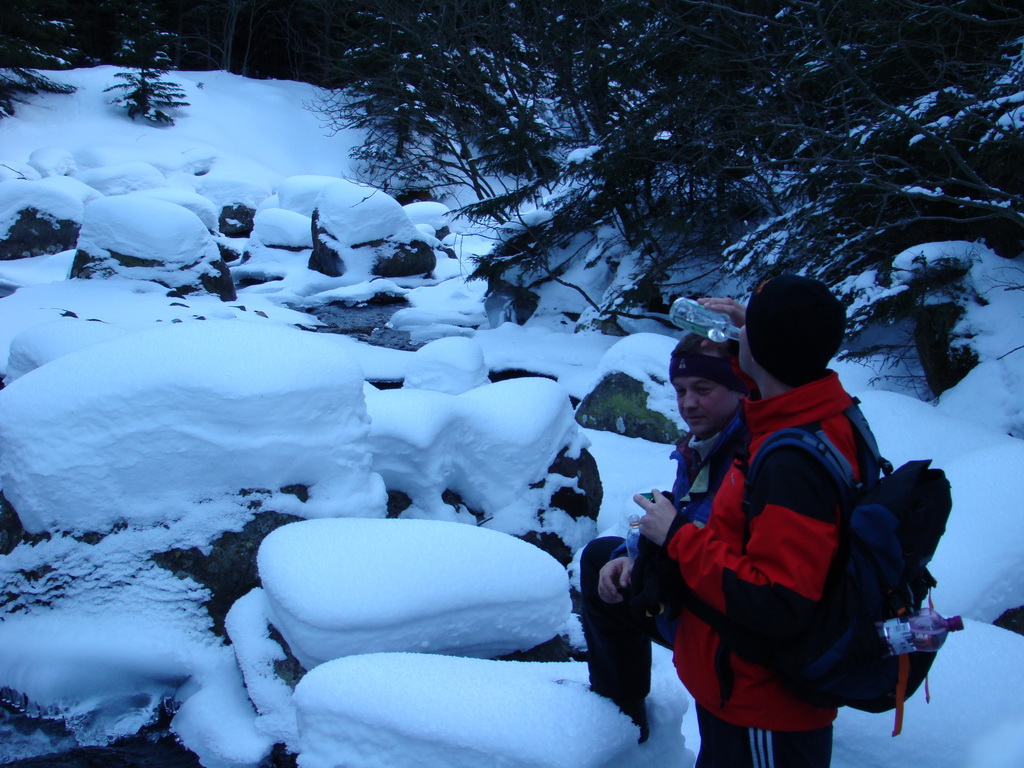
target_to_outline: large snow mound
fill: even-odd
[[[519,663],[408,654],[369,654],[332,661],[311,671],[295,688],[300,730],[300,765],[304,768],[395,768],[402,766],[473,768],[484,765],[506,768],[584,768],[600,766],[636,739],[636,729],[611,701],[596,695],[571,677],[584,665]]]
[[[14,336],[11,340],[7,373],[3,382],[8,385],[21,376],[61,356],[95,344],[125,335],[129,331],[113,324],[70,317],[63,317],[59,319],[31,326]]]
[[[99,259],[114,253],[142,260],[144,264],[158,263],[178,267],[191,266],[203,259],[215,260],[220,256],[208,229],[197,215],[187,208],[168,201],[139,195],[100,198],[88,204],[85,209],[85,219],[79,236],[78,249]],[[147,280],[143,267],[134,267],[132,272]]]
[[[363,378],[359,365],[336,345],[314,334],[235,321],[207,321],[177,324],[124,336],[65,355],[19,378],[0,393],[0,475],[6,498],[13,504],[27,530],[106,530],[120,522],[149,525],[180,518],[184,506],[251,488],[277,489],[299,483],[310,487],[310,500],[293,512],[307,516],[384,514],[384,491],[379,477],[371,475],[367,439],[369,425],[362,393]]]
[[[567,574],[556,560],[538,548],[506,534],[459,523],[418,520],[333,519],[305,521],[278,528],[264,539],[258,557],[260,578],[267,596],[271,621],[283,635],[295,656],[308,669],[333,658],[369,652],[412,651],[479,657],[497,656],[533,647],[557,635],[570,617]]]
[[[562,448],[574,459],[589,442],[576,422],[568,395],[558,383],[542,378],[522,378],[488,384],[457,395],[414,389],[367,391],[367,407],[371,417],[371,443],[375,470],[385,479],[389,489],[403,490],[427,517],[444,515],[443,491],[456,491],[470,508],[494,518],[491,526],[511,534],[521,534],[535,527],[537,510],[545,508],[553,490],[537,486]]]

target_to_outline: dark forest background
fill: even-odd
[[[477,275],[524,305],[545,282],[562,281],[580,291],[604,330],[614,330],[630,318],[659,316],[673,297],[702,290],[723,276],[742,287],[786,269],[819,276],[853,301],[850,276],[864,276],[881,299],[860,301],[852,328],[900,327],[906,335],[861,350],[916,355],[933,395],[957,383],[978,362],[969,340],[956,327],[966,304],[985,300],[964,281],[972,266],[961,257],[929,263],[911,275],[894,273],[892,259],[913,245],[954,239],[983,243],[1010,262],[1024,251],[1024,15],[1019,0],[323,0],[8,0],[0,6],[0,118],[37,93],[65,89],[48,74],[51,70],[105,64],[123,66],[120,100],[132,116],[170,124],[185,95],[166,79],[173,70],[222,70],[250,77],[300,80],[322,88],[314,105],[330,130],[360,129],[367,138],[354,154],[362,178],[401,199],[459,197],[462,214],[500,227],[500,243],[477,266]],[[600,296],[568,277],[581,262],[611,275]],[[1020,291],[1024,277],[1009,278],[1007,288]]]

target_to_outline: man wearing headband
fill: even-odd
[[[591,689],[615,702],[640,728],[640,742],[647,740],[648,730],[645,701],[650,689],[651,639],[670,648],[674,639],[681,585],[666,554],[643,550],[634,568],[619,537],[602,537],[588,544],[581,557],[582,621],[587,642]],[[705,524],[710,513],[712,496],[736,455],[746,447],[747,433],[742,417],[741,403],[748,387],[736,375],[725,345],[716,345],[691,335],[684,338],[670,356],[669,379],[676,393],[678,411],[689,430],[671,455],[678,463],[674,489],[662,501],[674,516],[676,529],[687,523]],[[666,579],[657,574],[657,560],[671,566]]]

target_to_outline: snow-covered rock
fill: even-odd
[[[32,326],[15,335],[11,341],[7,372],[3,384],[8,385],[18,378],[43,365],[66,354],[88,346],[122,336],[130,331],[108,323],[67,317]]]
[[[397,277],[428,274],[436,267],[436,258],[433,249],[437,242],[419,230],[399,203],[382,191],[342,179],[325,186],[316,199],[313,215],[313,248],[309,267],[329,276],[343,276],[355,282],[370,279],[374,276]]]
[[[106,278],[116,276],[159,283],[181,295],[204,290],[227,301],[235,298],[234,286],[214,239],[204,222],[191,210],[170,202],[138,195],[122,195],[95,200],[86,207],[71,276],[79,278]]]
[[[64,192],[80,200],[83,206],[103,196],[103,194],[94,188],[73,177],[56,175],[45,177],[37,182],[40,186],[53,188]]]
[[[431,201],[419,201],[404,205],[403,209],[415,226],[429,226],[431,234],[441,237],[438,233],[446,231],[451,222],[451,211],[444,203]]]
[[[471,339],[463,337],[447,337],[432,341],[420,348],[411,356],[406,372],[404,384],[406,388],[429,390],[457,395],[488,383],[488,370],[481,347]]]
[[[251,233],[256,210],[271,194],[270,190],[254,182],[232,178],[226,178],[215,173],[195,178],[194,183],[196,191],[211,201],[218,209],[218,228],[222,234],[232,237],[245,237]]]
[[[11,181],[0,183],[0,259],[26,258],[63,251],[73,247],[83,220],[84,206],[81,199],[66,189],[39,181]]]
[[[317,199],[324,188],[339,182],[339,178],[330,176],[314,175],[299,175],[286,178],[279,185],[277,191],[277,206],[310,217],[317,205]]]
[[[195,192],[186,189],[170,187],[162,187],[153,189],[140,190],[129,194],[135,196],[167,201],[180,206],[194,213],[211,232],[216,232],[218,228],[218,209],[210,200]]]
[[[113,339],[55,359],[0,390],[0,480],[5,493],[28,531],[108,531],[119,523],[141,526],[164,525],[205,506],[212,516],[216,499],[233,498],[243,489],[270,489],[276,509],[305,517],[335,515],[384,515],[384,488],[372,470],[367,441],[369,426],[362,393],[363,379],[359,366],[335,344],[315,334],[239,321],[207,321],[177,324]],[[297,484],[308,486],[308,501],[275,490]]]
[[[133,161],[109,165],[105,165],[80,171],[76,174],[76,178],[106,195],[121,195],[140,190],[157,188],[167,186],[167,180],[163,173],[153,165],[142,161]]]
[[[50,177],[71,176],[77,171],[77,164],[72,153],[65,148],[55,147],[41,147],[31,153],[28,161],[30,165],[38,171],[43,178]]]
[[[255,215],[250,247],[258,245],[289,250],[304,250],[312,247],[312,230],[310,217],[284,208],[273,208],[260,211]]]
[[[576,423],[567,393],[555,382],[541,378],[519,378],[478,387],[458,395],[408,388],[380,391],[370,388],[365,392],[371,421],[371,446],[374,470],[384,478],[389,491],[400,491],[411,503],[401,511],[402,517],[480,523],[542,545],[563,563],[596,534],[595,521],[603,493],[592,458],[585,449],[589,442]]]
[[[683,430],[676,405],[675,392],[668,380],[669,358],[677,342],[673,337],[647,333],[633,333],[616,342],[604,355],[594,372],[591,385],[576,411],[577,421],[585,427],[663,443],[674,444]]]
[[[308,669],[335,658],[369,652],[406,651],[487,658],[529,649],[554,637],[565,627],[571,610],[566,569],[540,549],[511,536],[474,525],[422,520],[335,519],[302,521],[276,529],[265,538],[259,552],[259,573],[268,601],[270,618],[297,659]]]
[[[475,768],[480,765],[508,768],[634,768],[653,765],[692,766],[693,754],[685,749],[679,726],[686,705],[678,688],[672,693],[656,687],[648,701],[654,734],[648,744],[636,745],[636,729],[611,701],[588,691],[584,663],[527,663],[393,653],[352,656],[322,664],[303,678],[295,692],[299,726],[299,764],[305,768],[391,768],[416,765],[420,768]]]

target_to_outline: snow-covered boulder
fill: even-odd
[[[211,201],[199,194],[187,189],[172,187],[162,187],[153,189],[141,190],[129,194],[136,196],[167,201],[180,206],[194,213],[212,233],[218,230],[218,212],[216,207]]]
[[[488,370],[481,347],[469,338],[453,336],[434,340],[415,351],[407,365],[404,387],[434,391],[457,395],[488,383]]]
[[[29,157],[29,164],[38,171],[43,178],[73,175],[77,169],[77,164],[72,153],[66,149],[58,147],[42,147],[33,151]]]
[[[367,406],[371,419],[371,447],[374,471],[382,475],[393,501],[391,515],[477,523],[532,541],[566,564],[575,552],[596,535],[596,518],[603,494],[595,463],[586,449],[589,442],[576,423],[569,398],[561,386],[545,378],[521,378],[481,386],[458,395],[420,389],[366,390]],[[399,493],[405,500],[404,506],[397,503]]]
[[[209,320],[174,324],[117,338],[57,358],[0,389],[0,483],[27,531],[108,531],[122,523],[137,527],[166,525],[193,513],[210,526],[226,508],[249,507],[251,500],[237,496],[243,489],[266,489],[254,497],[272,508],[304,517],[339,515],[384,516],[385,493],[380,479],[372,471],[367,439],[369,430],[360,366],[336,345],[316,334],[254,322]]]
[[[430,234],[442,240],[449,232],[451,213],[450,209],[443,203],[431,201],[418,201],[404,205],[403,208],[415,226],[420,227],[425,226],[430,228]]]
[[[296,687],[295,698],[299,728],[299,764],[305,768],[392,768],[410,766],[421,768],[473,768],[484,765],[506,768],[634,768],[657,765],[690,768],[694,759],[679,731],[686,705],[680,685],[670,689],[656,679],[648,703],[653,738],[644,745],[636,745],[636,729],[611,701],[589,691],[585,663],[522,663],[403,653],[354,655],[323,664],[310,672]]]
[[[158,188],[167,186],[167,180],[163,173],[153,165],[139,160],[111,165],[105,165],[80,171],[75,175],[79,180],[93,187],[105,195],[121,195],[140,190]]]
[[[47,176],[37,182],[42,187],[54,188],[77,198],[83,206],[103,196],[101,192],[77,179],[70,176]]]
[[[42,179],[41,173],[28,163],[13,160],[8,158],[0,158],[0,183],[8,181],[30,181]]]
[[[252,768],[268,755],[273,743],[254,729],[254,713],[239,675],[231,649],[199,631],[185,611],[159,613],[159,600],[147,604],[111,601],[98,611],[81,610],[72,616],[48,611],[9,613],[0,625],[0,691],[15,692],[73,736],[69,745],[93,747],[101,765],[120,762],[99,748],[119,738],[129,737],[158,719],[168,702],[176,701],[170,728],[179,741],[198,756],[199,764],[224,768]],[[116,588],[97,589],[93,586],[94,601],[101,602],[96,593],[117,592]]]
[[[310,269],[335,277],[344,275],[355,281],[368,280],[374,276],[399,277],[429,274],[437,267],[434,246],[438,243],[417,228],[399,203],[384,192],[349,181],[337,181],[324,187],[317,198],[313,215],[313,249],[309,262]]]
[[[421,520],[332,519],[303,521],[279,528],[268,535],[258,551],[259,574],[267,599],[271,623],[278,629],[295,656],[307,670],[334,658],[369,652],[408,651],[486,658],[528,649],[554,638],[564,629],[571,612],[566,569],[538,548],[505,534],[473,525]]]
[[[233,282],[209,229],[197,215],[181,205],[137,195],[122,195],[99,199],[87,205],[71,272],[71,278],[107,278],[115,276],[155,282],[168,288],[179,296],[203,290],[228,302],[236,298]]]
[[[318,197],[325,188],[340,181],[338,177],[318,175],[297,175],[285,179],[279,184],[277,192],[277,206],[311,218],[316,207]]]
[[[312,244],[311,221],[309,217],[293,211],[277,207],[262,209],[255,214],[252,233],[246,242],[241,264],[237,265],[233,274],[239,286],[245,287],[256,284],[285,279],[290,273],[300,271],[307,274],[306,265]]]
[[[669,359],[677,341],[672,337],[637,332],[625,337],[608,350],[602,358],[595,373],[593,386],[580,403],[576,411],[576,419],[584,427],[662,443],[675,444],[683,429],[678,417],[674,392],[668,380]]]
[[[74,247],[83,219],[84,205],[80,198],[66,189],[40,181],[11,181],[0,183],[0,260],[25,258],[64,251]]]
[[[257,245],[297,252],[313,248],[311,218],[284,208],[272,208],[260,211],[255,215],[250,247]]]
[[[8,385],[18,378],[47,363],[64,355],[95,344],[125,335],[129,331],[118,326],[103,322],[85,320],[72,317],[65,317],[60,319],[31,326],[17,334],[11,340],[7,371],[3,384]]]

